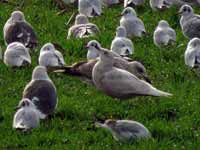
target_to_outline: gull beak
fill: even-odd
[[[89,46],[87,45],[83,46],[87,49],[89,49]]]
[[[14,108],[14,111],[16,111],[22,107],[17,106],[17,107]]]
[[[119,14],[114,17],[122,17],[123,15],[124,14]]]

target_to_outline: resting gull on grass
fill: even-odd
[[[170,27],[167,21],[163,20],[161,20],[158,25],[155,31],[154,30],[154,35],[153,40],[154,38],[154,44],[159,47],[164,46],[166,46],[172,44],[176,42],[176,34],[175,30]]]
[[[111,51],[112,51],[120,55],[120,56],[124,56],[124,57],[132,55],[134,51],[134,47],[132,42],[129,38],[128,40],[126,30],[123,26],[119,26],[118,28],[117,26],[116,35],[114,39],[111,44]]]
[[[4,62],[7,66],[16,67],[20,67],[25,66],[31,64],[31,57],[29,53],[29,51],[22,43],[16,42],[14,42],[8,45],[6,50],[4,54]]]
[[[128,7],[126,8],[125,8],[121,14],[120,25],[121,26],[125,27],[127,33],[127,37],[131,38],[135,36],[138,37],[142,37],[142,35],[146,33],[145,27],[143,21],[139,18],[137,16],[136,12],[133,8],[129,7]]]
[[[187,48],[185,52],[185,64],[190,67],[193,68],[198,68],[199,70],[200,66],[200,39],[198,38],[193,38],[188,44]]]
[[[187,5],[183,5],[180,9],[179,12],[181,15],[180,23],[184,36],[190,39],[197,37],[200,38],[200,15],[195,14],[192,7],[191,6],[186,4]]]
[[[32,79],[26,86],[23,92],[23,98],[27,98],[29,99],[35,104],[36,108],[39,112],[40,118],[43,119],[52,114],[55,110],[57,103],[57,94],[56,89],[54,84],[48,76],[46,68],[42,66],[37,66],[33,71],[32,75]]]
[[[90,42],[87,47],[96,47],[100,54],[100,58],[98,62],[95,65],[92,74],[92,78],[96,88],[108,95],[114,98],[123,99],[128,99],[137,96],[162,96],[167,97],[172,96],[172,94],[158,90],[150,84],[145,81],[141,80],[134,75],[127,71],[122,69],[116,68],[114,65],[115,56],[111,51],[101,48],[101,46],[96,44],[95,42]]]
[[[131,142],[142,139],[146,139],[151,137],[151,133],[149,131],[145,126],[138,122],[130,120],[117,120],[109,119],[102,123],[97,122],[94,124],[98,127],[100,127],[108,129],[112,134],[115,140],[121,142]]]
[[[34,49],[37,45],[38,41],[37,40],[36,34],[31,25],[25,20],[25,16],[24,16],[23,12],[19,11],[16,11],[12,12],[11,16],[7,21],[3,29],[4,35],[4,39],[6,43],[7,44],[11,44],[9,43],[15,42],[17,41],[22,43],[28,48]]]
[[[36,108],[34,104],[28,99],[24,98],[26,99],[22,99],[19,104],[17,108],[17,110],[14,116],[13,123],[13,128],[19,130],[23,131],[24,132],[29,131],[33,128],[37,128],[35,127],[39,126],[39,113]]]
[[[54,45],[51,43],[47,43],[41,48],[40,52],[39,61],[39,65],[47,67],[53,67],[57,66],[57,67],[61,66],[60,67],[65,65],[65,64],[63,56],[59,51],[55,49]]]
[[[87,17],[91,17],[100,16],[102,12],[102,4],[101,0],[79,0],[78,7],[79,13],[82,14],[86,15]]]
[[[78,14],[75,19],[75,24],[71,27],[70,28],[68,32],[68,39],[71,38],[83,38],[87,37],[94,36],[100,33],[100,31],[98,27],[94,24],[93,23],[89,23],[89,22],[88,18],[84,15],[82,14]]]

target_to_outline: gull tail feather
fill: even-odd
[[[159,97],[160,96],[169,97],[173,96],[173,94],[159,90],[153,87],[152,87],[150,91],[150,94],[153,96],[158,96]]]

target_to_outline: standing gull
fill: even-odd
[[[17,110],[14,116],[13,123],[13,128],[21,130],[25,132],[26,131],[28,131],[32,129],[32,128],[36,128],[39,124],[39,114],[37,110],[36,109],[35,105],[28,99],[22,99],[19,104],[17,108]]]
[[[128,7],[124,9],[121,15],[122,15],[122,17],[120,21],[120,26],[124,26],[126,30],[127,34],[128,37],[130,38],[134,36],[139,37],[143,36],[141,35],[147,32],[146,31],[144,25],[144,24],[141,19],[138,18],[136,13],[134,9],[130,7]]]
[[[91,17],[100,16],[102,12],[102,4],[101,0],[79,0],[78,9],[80,14],[83,14],[87,16],[87,17]]]
[[[132,142],[139,139],[150,138],[151,136],[150,132],[149,131],[145,126],[138,122],[129,120],[117,120],[107,119],[103,124],[98,122],[95,123],[96,126],[99,127],[105,128],[109,130],[112,134],[115,140],[121,142]]]
[[[35,105],[37,110],[39,111],[41,120],[42,119],[45,119],[47,116],[52,114],[55,110],[57,103],[57,98],[56,89],[53,83],[50,78],[49,78],[45,67],[41,66],[37,66],[33,71],[32,75],[32,79],[26,86],[23,93],[23,98],[27,98],[31,100]]]
[[[52,43],[47,43],[41,48],[40,52],[39,61],[39,65],[47,67],[64,66],[65,64],[63,56],[59,51],[57,51]]]
[[[163,45],[166,46],[170,44],[173,44],[176,40],[176,33],[169,25],[167,21],[163,20],[161,20],[158,25],[155,31],[154,32],[154,44],[159,47]]]
[[[123,26],[119,26],[117,29],[115,38],[114,39],[111,44],[111,51],[112,51],[122,56],[128,56],[133,54],[134,48],[132,41],[126,37],[127,35],[126,30]]]
[[[108,95],[114,98],[122,99],[126,99],[137,96],[165,96],[167,97],[172,95],[169,93],[164,92],[157,89],[148,83],[144,81],[139,79],[134,75],[125,70],[120,69],[113,66],[114,64],[114,60],[115,54],[113,57],[113,53],[107,50],[102,48],[97,45],[97,49],[100,53],[100,59],[95,65],[92,74],[92,78],[94,83],[97,88],[98,89]],[[94,43],[89,43],[88,47],[89,46],[94,46]]]
[[[27,48],[21,43],[17,42],[14,42],[8,45],[4,55],[4,63],[8,66],[15,67],[19,67],[24,66],[30,64],[31,64],[31,57]]]
[[[181,15],[182,16],[180,20],[180,23],[184,36],[190,39],[197,37],[199,37],[200,39],[200,15],[195,14],[192,7],[186,4],[187,5],[183,5],[180,9],[179,12]]]
[[[68,32],[68,39],[72,37],[75,38],[83,38],[91,36],[93,36],[100,33],[100,31],[98,27],[94,24],[93,23],[89,23],[89,22],[88,18],[84,15],[82,14],[78,14],[76,17],[75,21],[75,25],[71,26]]]
[[[11,15],[11,16],[7,21],[5,25],[3,30],[4,32],[4,39],[6,43],[7,44],[11,44],[9,43],[15,42],[17,41],[22,43],[28,48],[34,48],[36,47],[38,42],[37,43],[37,38],[35,33],[31,25],[27,22],[26,21],[24,15],[21,11],[14,11]]]
[[[144,0],[124,0],[124,8],[129,7],[139,6],[144,4]]]
[[[187,48],[185,52],[185,64],[190,67],[193,68],[200,68],[200,39],[198,38],[193,38],[188,44]]]

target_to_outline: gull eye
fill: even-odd
[[[94,47],[97,49],[99,48],[97,44],[96,43]]]

